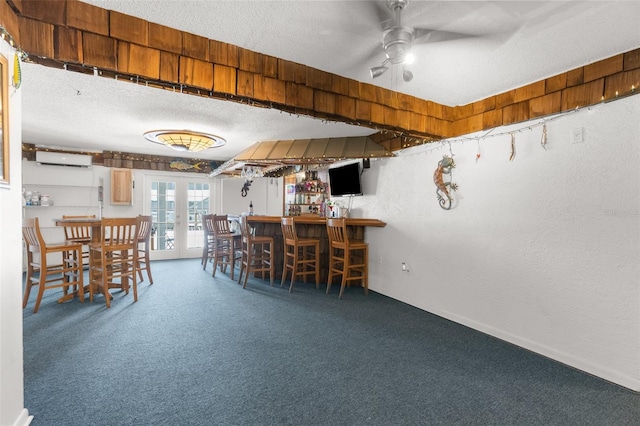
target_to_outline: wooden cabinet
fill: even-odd
[[[111,205],[133,205],[133,173],[132,169],[112,168],[110,172],[111,178]]]

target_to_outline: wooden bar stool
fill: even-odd
[[[105,296],[107,309],[110,307],[111,297],[109,290],[113,288],[119,288],[128,294],[130,286],[128,281],[132,282],[134,301],[137,301],[137,262],[136,258],[137,246],[137,232],[136,228],[137,218],[102,218],[101,231],[102,238],[100,242],[94,242],[90,244],[91,257],[96,260],[90,266],[90,298],[92,302],[95,293],[100,292]]]
[[[206,214],[202,216],[204,237],[202,254],[201,263],[203,267],[203,270],[206,270],[207,262],[208,264],[210,258],[212,260],[215,253],[215,231],[213,221],[213,214]]]
[[[235,240],[240,238],[240,234],[235,234],[231,232],[229,221],[227,215],[213,215],[214,244],[213,269],[212,276],[215,276],[217,266],[219,265],[222,272],[226,272],[226,266],[230,266],[230,276],[232,280],[234,279],[235,261],[240,258],[236,253],[236,249]]]
[[[242,286],[245,288],[250,273],[260,272],[263,280],[265,272],[269,272],[270,281],[270,285],[273,285],[275,271],[274,258],[274,238],[267,236],[256,236],[248,221],[246,216],[241,216],[242,252],[241,265],[238,283],[242,282],[243,272],[245,272]]]
[[[304,277],[311,275],[315,275],[316,288],[319,288],[320,282],[320,240],[309,238],[298,238],[296,230],[295,221],[295,217],[282,217],[281,222],[282,231],[284,242],[284,261],[281,287],[282,287],[290,269],[292,274],[289,292],[292,292],[295,281],[298,275]]]
[[[89,264],[89,244],[92,240],[91,230],[91,226],[84,224],[73,224],[69,223],[64,225],[65,239],[67,243],[80,243],[83,245],[82,256],[85,266]],[[63,215],[61,219],[95,219],[97,215]]]
[[[70,287],[74,287],[77,291],[81,302],[84,302],[83,265],[82,258],[82,244],[78,242],[68,242],[53,244],[45,242],[40,230],[38,217],[30,219],[24,218],[22,226],[22,232],[27,251],[27,267],[26,284],[23,302],[23,309],[26,308],[32,286],[35,285],[39,286],[38,293],[33,313],[37,313],[45,290],[56,288],[63,288],[64,296],[58,300],[58,303],[71,299],[74,295],[68,293]],[[61,255],[60,263],[49,264],[46,257],[51,254]]]
[[[152,217],[149,215],[139,215],[136,222],[137,238],[136,250],[135,255],[136,259],[139,281],[144,281],[142,271],[146,271],[150,285],[153,284],[153,280],[150,267],[150,241],[152,226]]]
[[[329,272],[326,292],[329,293],[334,275],[341,275],[341,286],[339,298],[342,298],[345,287],[348,282],[361,279],[365,295],[368,294],[368,244],[363,241],[357,240],[350,240],[348,236],[346,222],[346,218],[328,218],[326,223],[329,242],[329,251],[330,255],[329,264]]]

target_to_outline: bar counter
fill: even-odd
[[[295,217],[297,235],[301,238],[318,238],[320,241],[320,278],[322,284],[326,284],[328,275],[329,248],[328,239],[326,228],[326,218],[313,215],[303,215]],[[276,275],[276,279],[281,279],[282,275],[284,246],[283,242],[280,216],[248,216],[247,219],[251,226],[255,229],[256,235],[273,236],[275,245],[274,252]],[[361,218],[347,218],[347,228],[350,239],[365,240],[365,227],[385,227],[386,223],[377,219]]]

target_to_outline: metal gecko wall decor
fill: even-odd
[[[455,163],[452,157],[444,155],[442,160],[438,161],[438,166],[434,172],[433,179],[436,186],[436,195],[441,208],[447,210],[451,209],[453,199],[451,195],[451,191],[456,191],[458,188],[457,184],[451,182],[451,170],[456,167]],[[445,174],[447,177],[447,181],[445,181]]]
[[[252,180],[245,179],[244,185],[243,186],[241,190],[241,195],[242,197],[246,197],[250,188],[251,184],[252,184]]]

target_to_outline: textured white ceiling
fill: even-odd
[[[417,59],[411,67],[415,79],[406,84],[394,68],[376,80],[370,78],[368,69],[383,62],[381,19],[385,18],[384,2],[360,1],[317,1],[83,0],[88,3],[277,57],[451,106],[467,104],[640,46],[640,1],[465,1],[411,1],[403,14],[403,25],[463,33],[469,36],[455,40],[415,45],[414,49]],[[374,133],[375,129],[331,123],[228,102],[217,101],[29,64],[23,64],[23,138],[25,142],[76,149],[115,150],[173,156],[171,149],[146,143],[141,134],[147,130],[170,128],[206,131],[227,138],[228,145],[191,156],[215,160],[229,159],[255,142],[265,140],[364,135]]]

